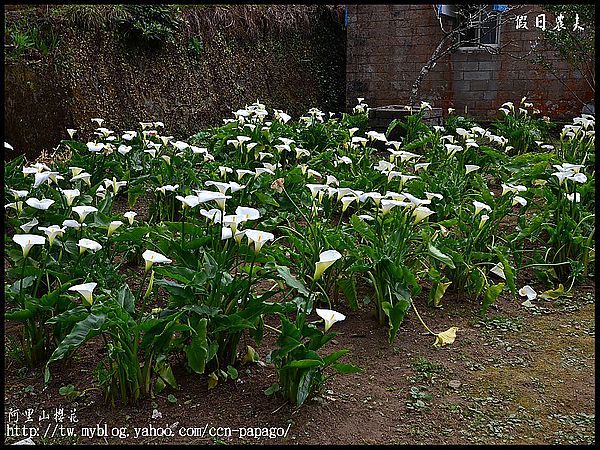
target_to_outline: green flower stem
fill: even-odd
[[[175,197],[174,192],[171,199],[171,209],[170,213],[171,221],[174,221],[175,215]]]
[[[149,296],[150,296],[150,292],[147,291],[145,295],[144,293],[142,306],[141,308],[139,317],[142,318],[145,310],[147,301]],[[154,277],[154,272],[152,269],[151,273],[150,282],[148,288],[149,289],[151,284],[152,284]],[[143,283],[141,287],[143,288]],[[144,279],[145,281],[145,277],[144,275]]]
[[[27,259],[26,255],[23,258],[23,262],[19,287],[19,296],[22,302],[20,306],[24,308],[24,302],[23,283],[25,270]]]
[[[185,216],[185,212],[186,206],[187,205],[183,204],[182,209],[181,229],[181,238],[180,245],[183,250],[184,238],[184,232]]]
[[[142,301],[142,297],[141,297],[143,289],[143,288],[147,274],[147,270],[145,270],[144,273],[142,281],[139,288],[137,298],[138,304]],[[142,317],[143,309],[142,307],[142,309],[139,316],[140,318]]]
[[[384,320],[384,315],[381,304],[383,300],[381,296],[381,290],[372,271],[368,271],[367,273],[372,282],[373,286],[375,290],[376,298],[376,316],[380,324],[383,324]]]
[[[253,269],[258,252],[255,251],[251,262],[249,275],[248,280],[248,286],[246,291],[245,300],[243,304],[243,307],[247,305],[249,301],[250,293],[252,281]]]

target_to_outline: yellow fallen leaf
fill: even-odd
[[[208,388],[209,390],[217,386],[217,385],[219,381],[217,374],[214,372],[213,372],[209,375],[208,382]]]
[[[452,344],[455,340],[456,336],[456,332],[458,331],[458,327],[452,327],[447,330],[436,335],[436,339],[433,345],[436,347],[441,347],[448,344]]]
[[[559,284],[558,288],[554,290],[548,290],[539,295],[539,298],[544,300],[557,299],[562,296],[569,297],[573,296],[571,295],[573,294],[567,291],[566,293],[562,284]]]
[[[246,353],[242,360],[242,364],[246,364],[250,362],[256,362],[260,359],[258,354],[254,348],[248,345],[246,347]]]

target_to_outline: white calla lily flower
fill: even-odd
[[[236,215],[240,216],[244,218],[244,221],[251,220],[255,220],[260,218],[260,213],[257,209],[249,207],[238,206],[236,209]]]
[[[324,271],[329,267],[336,261],[342,257],[341,253],[336,250],[328,250],[321,253],[319,257],[319,261],[316,264],[314,276],[313,275],[314,280],[320,279]]]
[[[151,250],[147,250],[141,254],[145,262],[145,270],[146,272],[151,268],[154,263],[171,263],[172,260],[161,254],[157,252]]]
[[[38,225],[39,224],[38,219],[34,217],[32,220],[20,226],[21,229],[26,233],[30,233],[31,229]]]
[[[475,215],[479,214],[482,210],[487,210],[485,211],[491,212],[492,210],[492,208],[488,205],[484,203],[477,201],[473,201],[472,204],[474,205],[475,209]]]
[[[514,196],[512,201],[512,205],[520,204],[522,206],[526,206],[528,202],[527,201],[526,199],[520,196]]]
[[[185,210],[186,207],[192,208],[196,206],[200,203],[200,201],[197,195],[188,195],[184,197],[180,195],[176,195],[176,199],[182,202],[182,206]]]
[[[108,227],[108,229],[107,234],[109,238],[114,232],[117,229],[122,225],[123,225],[123,222],[119,220],[115,220],[117,221],[111,221]]]
[[[71,180],[71,182],[79,180],[83,180],[90,188],[91,186],[91,182],[90,180],[91,176],[89,173],[85,172],[82,172],[77,175],[72,177]]]
[[[112,187],[114,195],[115,194],[116,195],[121,187],[123,187],[127,185],[127,181],[117,181],[115,177],[113,177],[112,180],[108,179],[104,179],[104,184],[107,189],[111,187]]]
[[[77,189],[60,189],[61,193],[64,195],[67,202],[67,206],[71,206],[74,200],[74,199],[80,195],[80,191]]]
[[[342,207],[342,212],[345,212],[351,203],[358,200],[359,199],[355,196],[348,196],[340,198],[343,206]]]
[[[15,234],[12,239],[16,243],[21,246],[24,259],[28,255],[31,249],[35,245],[44,245],[46,241],[46,237],[42,236],[30,234]]]
[[[55,203],[55,201],[50,199],[43,199],[41,200],[33,197],[26,200],[25,203],[30,206],[36,209],[45,210],[47,210],[51,205]]]
[[[5,205],[5,209],[8,208],[12,208],[16,210],[19,215],[22,213],[23,209],[23,201],[18,201],[16,202],[12,202]]]
[[[87,205],[79,205],[81,206],[76,206],[72,208],[72,211],[78,214],[79,216],[79,223],[83,223],[85,220],[88,214],[93,213],[98,211],[99,210],[95,207]]]
[[[233,237],[234,233],[234,229],[227,226],[223,226],[221,230],[221,240],[225,240],[230,239]]]
[[[480,218],[480,220],[478,228],[481,229],[484,225],[489,219],[489,217],[487,214],[483,214]]]
[[[128,219],[129,224],[132,225],[135,217],[138,214],[134,211],[128,211],[122,215]]]
[[[525,285],[518,291],[520,296],[526,296],[528,300],[534,300],[537,296],[537,292],[530,286],[529,285]]]
[[[261,249],[265,242],[272,240],[276,237],[271,233],[259,230],[252,229],[248,229],[244,231],[244,233],[248,240],[249,244],[253,244],[255,253],[258,253]]]
[[[476,165],[467,164],[466,166],[465,164],[465,174],[476,171],[480,169],[480,166]]]
[[[29,191],[25,190],[17,190],[9,189],[9,191],[13,196],[15,200],[26,197],[29,193]]]
[[[77,221],[72,219],[65,219],[62,224],[63,227],[79,229],[80,228],[83,226],[86,226],[86,224],[81,224]]]
[[[334,323],[345,320],[346,316],[338,312],[332,310],[316,308],[316,312],[325,322],[325,333],[329,330]]]
[[[167,190],[169,192],[174,192],[179,188],[179,184],[173,185],[168,184],[168,185],[163,186],[159,187],[156,188],[155,191],[158,191],[162,193],[162,194],[166,194]]]
[[[501,278],[506,280],[506,275],[505,275],[502,263],[497,263],[497,264],[493,266],[490,270],[491,273],[493,273]]]
[[[44,172],[38,172],[34,174],[34,181],[33,188],[37,188],[38,187],[43,183],[49,180],[52,174],[52,176],[54,176],[58,175],[58,172],[46,171]]]
[[[215,223],[220,223],[222,219],[222,211],[218,209],[214,208],[209,210],[202,209],[200,210],[200,214],[205,217],[209,220]]]
[[[412,215],[414,218],[415,223],[418,223],[434,213],[434,211],[433,211],[427,207],[422,206],[418,206],[412,211]]]
[[[83,298],[85,304],[86,302],[88,306],[92,306],[93,302],[93,292],[97,285],[98,284],[94,282],[89,282],[91,283],[86,283],[73,286],[67,290],[72,291],[79,293]]]
[[[50,247],[52,247],[54,241],[57,236],[62,236],[66,229],[66,227],[65,226],[61,227],[58,225],[52,225],[48,227],[38,227],[39,231],[44,231],[48,237]]]
[[[102,249],[102,245],[95,241],[90,239],[85,238],[81,238],[77,244],[80,248],[80,253],[84,253],[86,251],[84,250],[89,250],[93,252],[95,252],[101,249]]]

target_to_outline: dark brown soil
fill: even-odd
[[[337,308],[348,316],[346,320],[333,326],[339,334],[326,350],[346,348],[352,350],[344,360],[363,367],[364,373],[338,376],[328,383],[323,395],[296,409],[277,397],[267,396],[262,392],[277,380],[274,368],[263,363],[238,366],[239,380],[220,383],[215,389],[207,390],[207,377],[188,373],[182,361],[173,364],[179,390],[168,389],[152,400],[144,400],[134,406],[105,406],[100,392],[93,389],[73,402],[58,394],[60,386],[72,384],[80,391],[94,386],[93,370],[103,352],[101,341],[89,344],[68,364],[53,366],[53,379],[47,388],[43,388],[41,369],[27,370],[18,362],[14,326],[7,330],[7,356],[5,360],[5,411],[20,410],[19,425],[36,428],[41,435],[33,438],[35,444],[100,443],[174,443],[197,444],[220,443],[386,444],[593,444],[595,440],[595,354],[594,285],[578,287],[573,297],[554,301],[533,300],[534,308],[525,308],[519,300],[503,296],[483,321],[477,312],[477,305],[459,295],[445,297],[441,309],[424,307],[424,297],[416,300],[420,313],[429,327],[438,333],[456,325],[459,329],[455,344],[438,349],[432,346],[434,338],[427,334],[414,313],[408,315],[393,346],[387,344],[387,329],[375,322],[371,304],[354,313],[340,304]],[[281,427],[286,437],[268,438],[241,437],[241,429],[260,427],[262,433],[277,432],[273,427]],[[264,342],[258,347],[249,339],[239,346],[244,349],[246,343],[255,346],[262,361],[277,339],[274,332],[266,330]],[[108,437],[83,437],[84,429],[106,430]],[[63,408],[65,416],[63,423],[55,421],[53,414],[57,408]],[[33,408],[33,422],[25,423],[24,412]],[[22,437],[6,437],[7,444],[15,442]],[[72,428],[73,437],[60,436],[62,424],[64,436]],[[37,422],[44,410],[50,418]],[[153,409],[163,417],[152,419]],[[121,431],[129,437],[111,437]],[[77,422],[68,420],[74,410]],[[271,319],[269,325],[278,326],[277,319]],[[233,430],[228,438],[225,427]]]

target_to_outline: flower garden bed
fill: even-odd
[[[62,143],[67,154],[50,164],[30,164],[19,158],[5,164],[6,215],[5,295],[8,353],[5,364],[10,427],[24,424],[23,411],[62,408],[79,416],[74,435],[33,436],[37,442],[245,442],[351,443],[476,442],[589,442],[590,377],[587,370],[570,379],[585,396],[572,417],[549,412],[551,404],[533,407],[529,383],[548,386],[538,375],[525,382],[515,374],[552,370],[567,380],[576,354],[588,362],[594,315],[585,294],[594,291],[594,117],[586,115],[575,119],[550,143],[551,121],[537,118],[524,98],[519,105],[504,104],[498,121],[485,130],[470,119],[451,114],[443,127],[424,124],[427,103],[400,123],[404,138],[393,142],[383,133],[367,129],[367,105],[360,101],[351,114],[335,115],[313,109],[297,120],[257,103],[237,111],[221,127],[205,130],[183,141],[166,134],[162,122],[141,122],[138,130],[115,132],[98,119],[94,138],[76,139],[76,129]],[[564,348],[544,314],[554,314],[579,339]],[[545,366],[539,347],[557,353],[561,368]],[[235,428],[237,436],[227,435],[198,430],[205,425]],[[521,383],[512,393],[499,368]],[[569,389],[547,394],[563,404]],[[529,430],[517,439],[511,431],[523,425]],[[54,416],[43,423],[68,425]],[[117,436],[102,436],[102,423]],[[541,342],[532,330],[550,334]],[[506,397],[490,394],[496,384]],[[423,427],[424,415],[435,425]],[[334,416],[334,426],[323,419]]]

